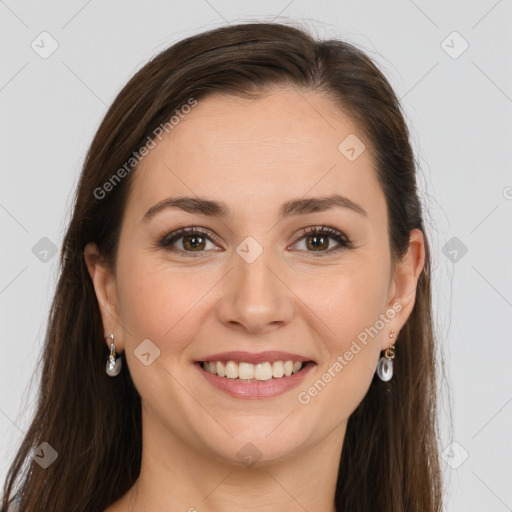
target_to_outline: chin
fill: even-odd
[[[227,429],[233,438],[223,434],[217,435],[215,440],[211,435],[204,439],[204,443],[217,459],[221,460],[226,464],[249,468],[254,467],[265,467],[293,456],[302,448],[304,449],[309,442],[302,426],[291,424],[283,425],[292,418],[286,419],[281,423],[286,415],[279,417],[251,417],[238,418],[242,421],[232,421]]]

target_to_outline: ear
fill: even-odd
[[[122,329],[120,327],[117,303],[116,282],[114,274],[101,255],[95,243],[88,243],[84,250],[84,258],[90,275],[92,280],[100,310],[104,332],[105,341],[109,350],[111,341],[109,335],[114,332],[114,341],[117,353],[120,353],[123,349]]]
[[[406,253],[396,266],[390,289],[390,300],[387,307],[397,309],[397,304],[401,304],[401,308],[396,314],[393,321],[393,327],[395,331],[395,339],[409,317],[413,309],[415,303],[417,282],[423,270],[425,261],[425,239],[422,231],[418,229],[412,229],[410,236],[410,242],[409,247]],[[388,347],[390,340],[386,335],[383,340],[382,351]]]

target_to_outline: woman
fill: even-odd
[[[191,37],[163,51],[136,73],[114,101],[95,136],[85,162],[61,256],[61,272],[49,320],[39,401],[35,417],[7,477],[2,511],[15,494],[21,511],[231,511],[441,511],[442,495],[437,440],[435,359],[430,296],[430,258],[416,186],[415,165],[407,128],[397,99],[385,77],[363,52],[339,40],[317,41],[299,28],[275,23],[251,23],[224,27]]]

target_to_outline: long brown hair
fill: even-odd
[[[1,512],[7,511],[8,502],[16,493],[22,511],[83,512],[102,511],[128,491],[139,475],[142,451],[141,402],[128,370],[111,380],[104,371],[108,353],[97,299],[82,253],[87,242],[94,242],[114,269],[122,218],[133,171],[125,164],[181,106],[215,92],[254,97],[275,87],[289,86],[326,95],[353,119],[371,143],[378,179],[387,200],[389,243],[394,263],[406,253],[411,229],[418,228],[424,233],[427,246],[425,266],[417,284],[415,306],[399,335],[394,378],[384,383],[375,376],[365,397],[349,419],[339,467],[335,500],[337,510],[393,512],[439,512],[442,508],[442,488],[439,456],[436,399],[436,366],[431,304],[431,262],[416,183],[416,168],[409,133],[398,99],[385,77],[366,54],[349,43],[335,39],[320,41],[293,24],[257,22],[221,27],[185,39],[162,51],[136,73],[118,95],[105,116],[88,150],[74,199],[73,210],[60,255],[59,278],[49,317],[42,357],[42,370],[36,413],[6,477]],[[55,462],[44,469],[32,459],[33,451],[45,441],[59,454]],[[122,179],[113,182],[112,176],[125,165]]]

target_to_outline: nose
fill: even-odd
[[[265,334],[290,322],[294,312],[293,293],[286,284],[283,271],[280,271],[279,265],[273,258],[270,250],[264,250],[259,257],[249,263],[237,254],[234,255],[234,267],[227,277],[218,306],[218,316],[220,321],[231,328],[236,328],[244,332]]]

